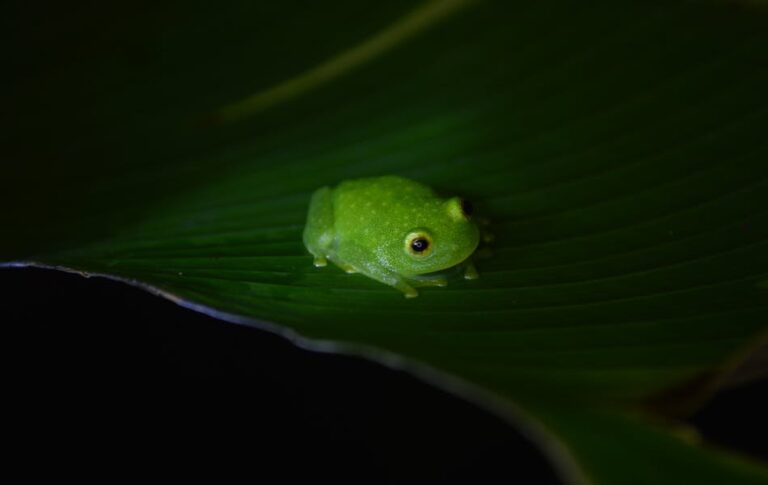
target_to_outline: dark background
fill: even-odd
[[[96,463],[125,474],[162,469],[165,473],[244,472],[251,478],[277,474],[284,480],[317,478],[365,483],[447,482],[496,482],[558,483],[542,455],[507,423],[451,395],[431,387],[410,376],[360,359],[305,351],[272,334],[215,320],[121,283],[40,269],[0,269],[2,316],[7,361],[3,397],[6,404],[5,436],[21,464],[31,459],[39,468],[80,475],[92,473]],[[710,443],[735,448],[754,457],[764,457],[768,386],[765,380],[721,391],[690,420]]]

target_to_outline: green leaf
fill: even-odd
[[[768,480],[764,467],[699,446],[673,423],[654,416],[648,403],[662,391],[719,373],[766,328],[768,257],[768,106],[767,83],[768,18],[763,7],[702,2],[429,2],[415,7],[405,0],[376,7],[338,0],[335,4],[262,6],[243,1],[214,6],[180,4],[145,9],[130,1],[82,10],[50,6],[46,18],[22,4],[9,8],[6,64],[3,157],[5,163],[0,262],[58,267],[123,279],[220,318],[277,330],[314,349],[355,353],[408,370],[505,415],[536,438],[568,481],[605,483],[744,483]],[[479,281],[451,280],[448,288],[425,289],[413,300],[362,276],[313,267],[300,239],[310,194],[315,188],[349,178],[392,173],[411,177],[447,193],[468,196],[490,216],[496,237],[491,258],[478,261]]]

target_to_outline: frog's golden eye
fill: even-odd
[[[423,232],[413,232],[408,235],[406,239],[406,248],[409,253],[414,256],[424,257],[431,253],[432,249],[432,241],[430,236]]]

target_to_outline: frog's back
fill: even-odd
[[[362,235],[367,238],[375,237],[377,232],[388,233],[397,228],[391,226],[399,221],[406,225],[411,225],[407,221],[412,218],[411,212],[428,201],[436,200],[435,193],[429,187],[414,181],[396,176],[382,176],[370,178],[348,180],[338,185],[334,192],[334,209],[336,226],[340,234],[358,237]]]
[[[345,194],[345,198],[354,197],[373,198],[379,200],[393,200],[411,197],[418,198],[425,198],[434,197],[434,192],[427,186],[412,180],[397,176],[390,175],[386,176],[374,177],[348,180],[340,183],[336,189],[336,194]]]

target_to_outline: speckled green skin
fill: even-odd
[[[469,258],[478,246],[480,235],[478,227],[462,210],[461,200],[457,197],[446,199],[439,198],[428,186],[395,175],[344,181],[335,188],[325,187],[319,189],[312,195],[303,239],[306,247],[315,258],[315,266],[325,266],[328,259],[349,273],[358,272],[403,291],[407,298],[419,295],[412,286],[445,286],[446,278],[436,275],[422,276],[464,263],[466,279],[476,278],[477,274]],[[425,234],[431,239],[428,254],[415,254],[409,250],[408,242],[414,233]]]

